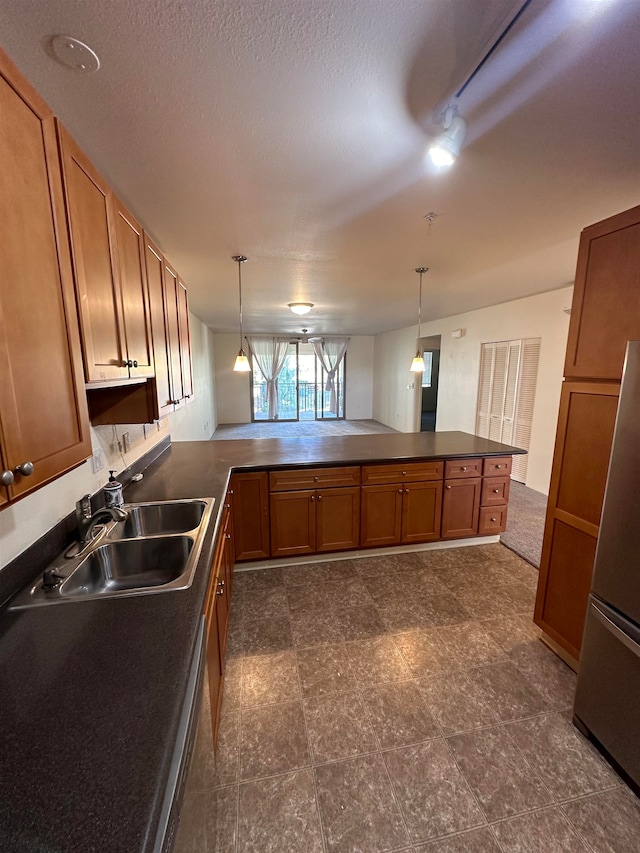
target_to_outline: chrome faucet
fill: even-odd
[[[93,540],[95,527],[107,517],[111,518],[115,521],[123,521],[128,517],[128,513],[122,509],[114,507],[102,507],[91,513],[91,495],[86,493],[76,504],[76,515],[78,531],[78,537],[81,548]]]

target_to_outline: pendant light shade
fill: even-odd
[[[417,350],[410,367],[410,371],[416,373],[422,373],[425,369],[424,359],[420,349],[421,317],[422,283],[423,276],[429,269],[425,267],[418,267],[414,271],[419,274],[419,293],[418,314],[417,337]]]
[[[242,326],[243,318],[242,293],[241,265],[247,261],[247,257],[242,255],[233,256],[233,260],[238,264],[238,278],[239,300],[239,316],[240,338],[240,347],[233,369],[236,372],[250,372],[251,368],[249,361],[243,349],[243,330]]]

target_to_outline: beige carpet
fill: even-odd
[[[506,531],[500,537],[501,543],[539,569],[540,564],[547,500],[547,496],[530,488],[512,479],[511,483]]]
[[[267,422],[257,422],[246,424],[219,425],[211,440],[261,439],[270,438],[310,436],[314,437],[344,435],[374,434],[381,433],[393,433],[397,431],[374,420],[336,420],[332,421]]]

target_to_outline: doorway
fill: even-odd
[[[437,405],[440,359],[441,335],[420,338],[420,348],[423,353],[425,364],[425,372],[416,375],[416,385],[418,422],[417,431],[435,431],[436,427]]]

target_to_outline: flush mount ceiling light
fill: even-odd
[[[288,306],[293,313],[300,315],[304,315],[310,312],[310,311],[314,306],[314,304],[309,302],[293,302],[288,304]]]
[[[410,371],[416,373],[422,373],[425,369],[424,359],[420,349],[421,315],[422,284],[423,276],[429,269],[425,267],[418,267],[414,271],[419,274],[419,294],[418,315],[417,338],[417,349],[416,354],[410,366]]]
[[[459,156],[462,144],[466,135],[467,125],[463,118],[457,114],[457,106],[448,104],[443,117],[443,124],[444,132],[437,136],[431,143],[428,150],[429,155],[435,166],[442,167],[451,166]]]
[[[248,260],[246,256],[241,255],[237,255],[232,258],[238,265],[239,311],[240,347],[238,354],[236,358],[233,370],[237,372],[250,372],[251,368],[247,357],[243,348],[243,325],[242,289],[241,270],[241,265]]]
[[[88,45],[73,37],[64,35],[57,35],[51,38],[49,45],[51,55],[61,64],[76,71],[85,72],[96,72],[100,67],[100,61],[98,56]]]

